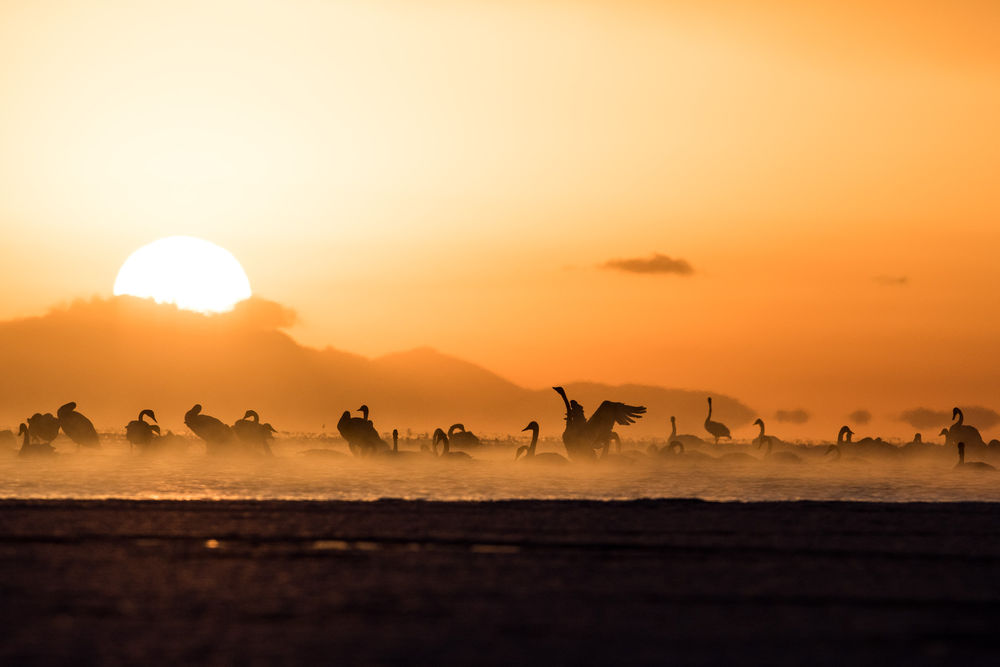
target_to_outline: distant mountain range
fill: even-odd
[[[0,428],[14,426],[31,413],[52,411],[71,399],[102,429],[121,428],[143,408],[153,408],[164,427],[183,433],[183,413],[195,403],[202,403],[205,412],[232,423],[251,407],[282,431],[334,432],[340,413],[367,404],[378,429],[424,432],[460,421],[477,434],[517,433],[532,419],[540,422],[543,436],[557,436],[563,429],[563,405],[552,388],[525,389],[481,367],[424,347],[371,359],[331,348],[318,350],[300,345],[281,329],[294,319],[282,305],[255,298],[242,303],[229,314],[203,315],[127,296],[75,302],[43,316],[0,322],[0,364],[5,379],[0,386]],[[663,437],[669,433],[669,415],[677,415],[679,431],[702,436],[708,393],[641,385],[612,385],[566,382],[567,392],[584,406],[588,415],[605,399],[648,406],[647,415],[635,425],[621,428],[622,437]],[[714,393],[715,418],[734,428],[748,425],[755,413],[734,398]],[[553,378],[554,385],[566,378]]]

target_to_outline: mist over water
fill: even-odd
[[[310,456],[302,453],[318,446],[347,454],[343,442],[314,439],[278,439],[273,446],[275,457],[229,459],[206,456],[202,442],[192,439],[186,452],[156,457],[130,453],[128,443],[119,436],[104,436],[100,451],[80,451],[62,435],[55,443],[59,455],[51,459],[21,459],[12,450],[0,454],[0,498],[58,499],[234,500],[238,499],[337,500],[373,500],[383,498],[442,500],[695,498],[713,501],[841,500],[898,502],[915,501],[1000,501],[1000,473],[953,472],[956,453],[943,447],[930,456],[861,461],[832,461],[823,455],[826,445],[794,448],[802,464],[782,464],[763,460],[741,463],[712,460],[682,461],[645,456],[626,441],[623,457],[598,463],[543,466],[514,461],[515,442],[472,450],[475,461],[467,463],[410,457],[403,460],[368,460],[331,456]],[[761,451],[740,443],[704,452],[743,451],[760,458]],[[550,439],[540,442],[539,451],[562,451],[561,441]],[[417,451],[410,442],[401,442],[401,450]]]

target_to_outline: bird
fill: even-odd
[[[100,447],[98,435],[93,423],[86,417],[76,410],[77,404],[73,402],[68,402],[57,409],[57,416],[61,429],[69,438],[79,446],[94,448]]]
[[[50,456],[55,454],[54,448],[47,442],[32,443],[30,433],[29,425],[25,423],[20,423],[18,435],[23,436],[21,448],[18,453],[18,457]]]
[[[729,428],[720,422],[711,421],[712,411],[712,398],[708,396],[708,414],[704,423],[704,427],[714,438],[714,442],[717,446],[719,438],[726,438],[732,440]]]
[[[559,454],[550,452],[536,453],[536,448],[539,437],[539,424],[533,420],[521,431],[532,431],[532,437],[530,445],[523,445],[518,448],[515,454],[515,462],[524,454],[523,462],[538,465],[561,465],[568,464],[569,460]]]
[[[689,434],[677,434],[676,423],[676,416],[670,416],[671,429],[671,433],[668,439],[668,443],[676,440],[684,444],[685,447],[700,446],[706,444],[705,441],[697,436]]]
[[[671,441],[657,452],[661,458],[668,460],[681,460],[685,462],[710,461],[717,461],[716,457],[700,451],[687,451],[682,441],[676,439]]]
[[[984,462],[965,462],[965,443],[960,441],[957,444],[959,459],[958,463],[954,466],[954,470],[969,471],[995,471],[996,467]]]
[[[481,446],[481,441],[474,433],[465,430],[464,424],[459,423],[455,423],[448,429],[447,434],[451,445],[458,449],[473,449]]]
[[[770,436],[766,436],[763,442],[758,443],[758,448],[762,447],[766,441],[767,449],[763,458],[767,461],[778,463],[803,463],[802,459],[793,453],[784,451],[776,452],[772,452],[773,440]]]
[[[759,426],[760,431],[757,437],[753,439],[751,444],[755,445],[759,448],[769,436],[765,436],[765,425],[761,418],[757,418],[752,424]]]
[[[594,449],[607,447],[614,425],[631,425],[646,412],[645,406],[633,406],[618,402],[604,400],[590,418],[586,419],[583,408],[578,402],[569,400],[563,387],[552,387],[563,399],[566,409],[566,427],[563,434],[563,441],[570,459],[591,461],[595,460]]]
[[[474,459],[465,452],[450,451],[449,440],[445,432],[438,427],[433,434],[433,450],[435,455],[440,459],[451,461],[466,461],[470,462]],[[437,448],[440,442],[442,445],[442,452],[438,455]]]
[[[158,422],[152,409],[142,409],[138,415],[137,419],[129,422],[126,426],[126,438],[130,444],[130,449],[137,446],[141,448],[148,446],[153,440],[155,436],[160,434],[160,427],[156,424],[150,424],[146,422],[144,418],[148,415],[154,422]]]
[[[361,418],[351,416],[349,411],[344,411],[339,420],[337,426],[339,433],[348,443],[349,449],[354,456],[363,457],[370,456],[377,453],[383,453],[389,449],[388,445],[379,436],[372,421],[368,419],[369,409],[367,405],[362,405],[358,410],[363,414]]]
[[[975,448],[987,446],[978,429],[973,426],[964,423],[964,415],[962,410],[958,407],[953,407],[953,419],[957,421],[948,428],[947,439],[950,439],[950,443],[946,442],[946,444],[955,443],[961,441]]]
[[[420,457],[426,456],[425,454],[412,451],[399,451],[398,444],[399,434],[398,429],[393,429],[392,434],[393,444],[392,449],[382,453],[397,460],[409,459],[411,460]]]
[[[206,449],[208,454],[218,454],[227,453],[233,437],[232,429],[219,419],[213,416],[201,414],[202,404],[196,404],[184,415],[184,423],[192,432],[206,443]]]
[[[58,435],[60,428],[60,423],[57,417],[49,413],[36,413],[27,419],[27,425],[31,438],[43,443],[51,443]]]
[[[232,427],[233,434],[247,447],[250,452],[260,452],[270,456],[274,455],[269,446],[269,440],[273,440],[273,434],[277,431],[268,423],[260,424],[258,412],[252,410],[247,410],[242,418],[234,423]]]

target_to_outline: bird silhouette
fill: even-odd
[[[201,414],[202,404],[195,404],[190,410],[185,413],[184,420],[185,425],[198,437],[206,443],[206,450],[210,455],[232,453],[232,445],[233,435],[231,428],[219,419],[209,415]]]
[[[552,387],[563,399],[566,410],[566,427],[563,434],[563,441],[570,459],[577,460],[593,461],[595,457],[594,449],[606,448],[610,441],[612,429],[617,425],[631,425],[646,412],[645,406],[632,406],[619,402],[603,401],[590,418],[586,420],[583,408],[578,402],[569,400],[563,387]]]
[[[54,455],[55,451],[53,447],[47,442],[32,443],[31,440],[29,424],[24,423],[20,423],[18,435],[22,436],[22,444],[18,454],[19,457],[25,457],[48,456]]]
[[[455,423],[448,429],[447,434],[451,445],[457,449],[474,449],[481,446],[481,441],[474,433],[467,431],[462,423]]]
[[[244,444],[250,453],[262,453],[269,456],[274,455],[268,442],[274,439],[272,434],[277,431],[268,423],[260,424],[258,412],[251,410],[247,410],[242,418],[233,424],[232,431],[236,438]]]
[[[793,453],[784,451],[774,452],[772,450],[774,442],[772,438],[768,436],[756,446],[760,448],[766,444],[767,448],[764,457],[765,461],[777,463],[793,463],[798,464],[803,462],[801,458]]]
[[[433,434],[433,452],[439,459],[449,461],[470,462],[474,459],[465,452],[450,451],[449,439],[443,429],[437,428]],[[442,451],[439,455],[437,450],[439,442],[442,446]]]
[[[535,421],[531,421],[522,431],[532,431],[532,437],[530,445],[522,445],[516,450],[515,457],[515,462],[524,454],[523,462],[538,465],[564,465],[569,463],[568,459],[558,454],[549,452],[536,453],[536,449],[539,436],[539,424]]]
[[[995,471],[996,467],[984,462],[965,462],[965,443],[960,441],[957,445],[959,460],[953,469],[963,471],[975,471],[979,472],[990,471]]]
[[[708,414],[704,423],[704,428],[714,437],[714,444],[718,445],[718,439],[723,438],[732,439],[730,431],[728,427],[720,422],[711,420],[712,412],[712,398],[708,396]]]
[[[670,441],[657,452],[661,460],[690,463],[708,461],[717,461],[717,458],[706,453],[694,450],[687,450],[683,442],[675,439]]]
[[[366,457],[385,452],[389,450],[388,444],[383,441],[376,430],[372,421],[368,419],[369,409],[367,405],[362,405],[358,410],[363,414],[361,418],[351,416],[349,411],[344,412],[338,422],[337,427],[340,434],[347,442],[352,455],[359,457]]]
[[[60,423],[57,417],[49,413],[36,413],[27,419],[27,424],[31,438],[37,440],[42,443],[50,444],[58,435],[60,428]]]
[[[57,411],[57,416],[62,431],[74,442],[79,446],[91,448],[96,448],[100,446],[98,435],[93,423],[86,417],[77,411],[75,402],[70,402],[61,406]]]
[[[761,418],[757,418],[752,424],[759,426],[759,433],[757,437],[752,440],[752,444],[757,447],[760,448],[765,441],[766,436],[765,433],[765,425]]]
[[[978,429],[973,426],[964,423],[964,413],[958,406],[953,409],[953,419],[955,422],[947,431],[946,444],[956,443],[961,441],[973,448],[979,448],[987,446]]]
[[[160,427],[156,424],[150,424],[145,421],[146,415],[156,423],[157,420],[152,409],[145,409],[140,411],[136,420],[131,420],[126,426],[126,438],[130,444],[130,449],[137,447],[141,449],[150,445],[156,435],[160,434]]]

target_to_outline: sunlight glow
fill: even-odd
[[[251,296],[249,280],[238,260],[224,248],[202,239],[184,236],[172,236],[155,241],[138,249],[130,255],[119,270],[113,289],[114,295],[128,295],[153,299],[159,303],[172,303],[183,309],[205,312],[222,312],[231,310],[236,303]]]

